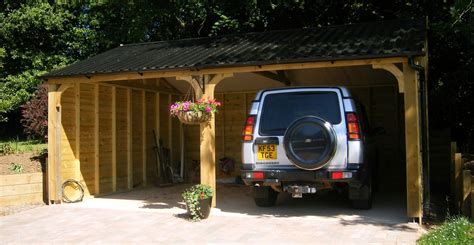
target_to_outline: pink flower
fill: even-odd
[[[205,108],[205,110],[208,114],[209,113],[211,112],[212,108],[208,106]]]

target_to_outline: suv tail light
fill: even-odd
[[[350,113],[346,113],[346,119],[348,134],[348,139],[351,140],[360,140],[360,130],[358,120],[356,114],[352,112],[348,112]]]
[[[243,137],[243,141],[252,141],[253,139],[253,132],[255,121],[256,116],[255,115],[251,115],[247,117],[246,123],[244,128]]]

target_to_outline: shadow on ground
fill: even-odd
[[[306,196],[301,199],[294,199],[286,194],[280,194],[275,207],[265,208],[257,207],[250,195],[250,189],[246,186],[234,184],[219,184],[217,190],[217,209],[214,209],[212,215],[244,217],[250,217],[259,219],[272,218],[300,218],[333,221],[345,226],[358,225],[365,225],[382,226],[386,229],[402,231],[417,229],[407,223],[405,198],[403,193],[389,192],[376,195],[372,210],[353,210],[347,198],[334,192]],[[167,187],[147,187],[128,192],[101,197],[95,199],[109,200],[110,206],[117,205],[123,205],[140,210],[150,210],[173,213],[175,217],[185,218],[186,209],[180,195],[188,185],[181,184]]]

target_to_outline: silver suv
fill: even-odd
[[[370,143],[368,125],[363,107],[353,99],[349,91],[344,87],[297,87],[289,88],[263,90],[257,93],[256,98],[252,103],[243,134],[242,156],[243,162],[241,169],[242,178],[245,184],[252,187],[252,194],[256,204],[263,207],[274,206],[279,192],[288,192],[295,198],[301,198],[304,193],[315,193],[320,190],[335,189],[346,190],[354,208],[367,209],[371,208],[372,198],[372,147]]]

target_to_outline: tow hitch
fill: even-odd
[[[293,198],[302,198],[302,195],[308,193],[316,193],[317,190],[316,187],[310,186],[303,186],[293,185],[289,185],[284,187],[284,191],[291,193]]]

